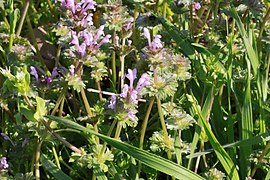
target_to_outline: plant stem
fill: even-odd
[[[164,140],[167,146],[170,147],[169,137],[168,134],[166,126],[165,121],[163,114],[161,105],[161,101],[160,101],[159,97],[156,97],[157,104],[158,110],[159,115],[162,128],[164,137]],[[157,82],[157,70],[155,66],[154,69],[154,82]],[[171,160],[171,152],[172,151],[168,150],[167,155],[169,160]]]
[[[265,148],[262,153],[258,159],[258,163],[262,162],[262,161],[264,157],[268,152],[270,148],[270,142],[269,140]],[[253,170],[252,168],[251,177],[253,177],[255,175],[256,171],[258,168],[258,166],[254,166]]]
[[[116,129],[115,136],[114,138],[117,139],[119,139],[122,128],[122,124],[119,122],[118,121]]]
[[[35,108],[29,99],[27,95],[24,95],[24,98],[27,103],[31,109],[35,111]]]
[[[19,36],[21,32],[24,21],[29,7],[30,1],[31,0],[26,0],[25,3],[21,18],[20,20],[16,34],[16,36]]]
[[[167,4],[167,0],[163,0],[163,17],[166,18],[166,14]]]
[[[112,51],[112,80],[114,88],[116,87],[116,55],[115,51]],[[116,36],[116,32],[114,29],[113,33],[112,42],[114,46],[116,44],[115,40]]]
[[[99,91],[99,96],[101,102],[103,100],[101,87],[100,82],[101,81],[97,81],[97,87]]]
[[[88,115],[88,118],[91,118],[93,116],[92,113],[91,108],[90,106],[87,98],[83,87],[80,88],[83,101]],[[94,129],[96,133],[97,132],[98,134],[98,129],[97,124],[96,122],[94,125]],[[96,135],[95,137],[96,143],[99,144],[99,139]]]
[[[59,96],[57,100],[54,108],[51,113],[51,115],[55,115],[56,112],[62,100],[63,99],[64,99],[65,94],[68,88],[68,84],[66,83],[63,88],[60,95]]]
[[[146,130],[148,121],[151,111],[152,107],[154,103],[155,98],[153,95],[150,99],[150,100],[146,114],[142,124],[140,136],[139,148],[142,149],[143,149],[143,144]],[[139,177],[141,170],[141,162],[139,162],[138,165],[138,177]]]
[[[267,10],[267,12],[263,19],[263,21],[260,28],[259,35],[257,39],[257,48],[259,53],[261,52],[261,48],[262,48],[261,44],[262,36],[266,23],[270,16],[270,7],[268,7]]]
[[[62,117],[64,104],[65,102],[65,98],[62,98],[62,99],[59,110],[58,116],[61,117]]]
[[[59,169],[61,169],[60,163],[56,150],[54,146],[52,147],[53,155],[54,155],[56,164]]]
[[[91,108],[88,101],[83,87],[81,87],[80,90],[81,90],[81,94],[85,107],[89,118],[93,117],[92,116],[92,113]]]
[[[52,135],[66,146],[73,151],[77,153],[82,154],[82,151],[73,145],[69,143],[69,142],[65,140],[51,129],[49,125],[44,120],[42,121],[44,125],[47,129]]]
[[[57,67],[59,65],[59,61],[61,52],[61,46],[59,45],[57,49],[57,52],[55,60],[55,65],[53,66]]]
[[[147,111],[145,115],[145,117],[142,124],[140,138],[139,148],[142,149],[143,149],[143,146],[144,138],[147,126],[148,121],[151,111],[152,107],[154,103],[155,98],[154,96],[150,98],[150,100]]]
[[[40,164],[39,164],[41,149],[42,141],[40,141],[39,137],[37,140],[37,144],[35,156],[35,179],[38,180],[40,179],[40,172],[39,168]]]
[[[111,134],[113,129],[114,129],[115,126],[117,122],[116,118],[111,125],[109,131],[108,130],[107,136],[111,137],[110,136]],[[107,143],[105,142],[104,141],[103,145],[100,155],[101,157],[103,155],[106,149],[106,147]]]
[[[125,75],[124,70],[124,62],[125,56],[123,55],[120,56],[121,66],[121,82],[120,91],[123,89],[125,76],[124,73]]]

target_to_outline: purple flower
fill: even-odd
[[[136,118],[135,114],[131,111],[129,111],[127,115],[127,117],[131,119],[132,120],[136,120]]]
[[[114,94],[112,97],[111,95],[110,105],[109,103],[108,108],[113,109],[115,112],[116,110],[116,97]]]
[[[75,32],[71,32],[72,40],[70,43],[70,44],[74,44],[78,53],[80,58],[84,58],[86,55],[86,51],[90,53],[96,53],[96,52],[104,43],[108,43],[111,36],[112,35],[106,35],[104,38],[104,26],[100,26],[95,35],[91,32],[83,31],[79,32],[77,36]],[[83,39],[83,41],[80,45],[79,41],[79,37]],[[103,39],[99,42],[98,41],[99,39]]]
[[[35,77],[37,82],[39,82],[39,77],[35,67],[31,66],[30,68],[31,70],[30,74],[34,76]]]
[[[127,98],[129,88],[127,84],[124,84],[124,85],[121,95],[120,93],[120,97],[125,98]]]
[[[150,81],[150,77],[145,73],[144,73],[139,80],[137,84],[136,88],[135,88],[138,93],[138,95],[145,86],[149,86],[150,84],[149,79]]]
[[[134,23],[134,19],[132,16],[123,26],[123,30],[125,30],[127,32],[131,30],[132,29],[133,21]]]
[[[0,160],[0,170],[5,169],[7,169],[9,167],[6,157],[2,157]]]
[[[132,42],[132,40],[128,40],[128,46],[131,46]]]
[[[51,75],[52,78],[57,77],[55,76],[59,75],[57,71],[57,67],[54,67]]]
[[[199,2],[195,2],[192,6],[193,10],[198,10],[202,7],[201,6]]]
[[[73,32],[71,33],[73,38],[71,42],[70,43],[70,44],[74,44],[78,53],[80,58],[84,58],[86,53],[85,54],[86,46],[85,42],[83,42],[80,46],[79,41],[79,39],[77,35],[76,36],[75,32]]]
[[[121,95],[120,93],[120,97],[127,99],[127,101],[128,101],[133,104],[138,104],[138,96],[141,91],[145,86],[149,86],[150,84],[149,79],[150,81],[150,77],[145,73],[143,74],[139,80],[135,89],[134,88],[133,86],[134,82],[135,78],[136,80],[137,71],[136,69],[130,70],[132,69],[128,69],[128,73],[126,76],[129,80],[130,81],[130,85],[124,84],[124,86]]]
[[[128,74],[126,76],[130,81],[130,89],[133,89],[133,85],[134,81],[136,78],[137,70],[134,68],[133,70],[129,69],[128,70]]]
[[[95,9],[96,2],[92,0],[82,0],[81,3],[77,3],[79,6],[80,4],[81,10],[82,8],[81,12],[82,14],[87,12],[86,11],[90,10],[94,10],[95,12],[96,8]]]
[[[138,92],[135,90],[131,90],[130,98],[129,101],[133,104],[138,104],[138,99],[137,101],[138,96]]]
[[[149,50],[153,52],[157,52],[158,50],[163,48],[163,45],[160,39],[161,37],[161,35],[156,35],[153,40],[154,41],[151,41],[151,37],[148,29],[146,28],[144,28],[144,35],[145,37],[148,41],[148,46]]]
[[[75,7],[76,9],[74,0],[58,0],[60,1],[62,6],[66,8],[71,10],[74,15],[75,12]]]
[[[75,75],[75,66],[73,64],[70,66],[70,70],[68,71],[70,71],[70,75],[73,76]]]
[[[31,70],[30,74],[34,76],[36,80],[36,83],[39,84],[40,82],[45,83],[48,85],[46,86],[50,86],[53,80],[53,78],[54,78],[58,75],[59,75],[57,71],[57,67],[54,67],[52,73],[52,75],[48,77],[47,76],[43,76],[40,78],[37,71],[35,67],[31,66],[30,68]],[[41,69],[39,69],[41,72],[45,74],[45,72]]]

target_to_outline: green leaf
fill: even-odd
[[[21,114],[25,116],[27,120],[28,119],[30,121],[35,122],[38,120],[34,118],[34,114],[35,114],[32,110],[22,107],[20,110]]]
[[[37,96],[36,97],[36,101],[37,105],[36,112],[34,115],[34,118],[38,120],[43,117],[43,116],[47,114],[47,112],[45,100]]]
[[[54,179],[61,180],[72,180],[72,178],[67,175],[56,166],[53,162],[48,159],[47,158],[45,155],[41,154],[41,156],[40,160],[44,168],[45,169],[51,174],[56,178]]]
[[[202,123],[205,130],[205,132],[216,154],[219,160],[224,168],[230,179],[235,180],[239,180],[239,177],[236,167],[230,157],[220,144],[213,133],[211,129],[204,116],[205,115],[207,114],[207,110],[203,111],[203,112],[199,109],[197,104],[193,103],[193,106],[199,117],[199,121]],[[194,102],[197,102],[195,97],[193,96],[195,95],[191,95],[192,98]]]
[[[234,142],[234,143],[227,144],[222,146],[224,148],[228,148],[237,146],[241,147],[245,147],[249,146],[256,145],[263,143],[264,143],[270,140],[270,131],[267,132],[253,137],[252,137],[248,139],[243,140]],[[209,149],[202,152],[200,152],[194,153],[192,157],[190,156],[192,155],[185,156],[188,158],[195,158],[199,156],[209,154],[213,152],[215,150],[211,149]]]
[[[248,35],[244,28],[244,26],[238,14],[237,13],[236,9],[233,6],[230,11],[231,12],[230,15],[234,18],[238,28],[243,40],[246,51],[252,66],[255,76],[256,77],[258,70],[259,66],[259,62],[257,54],[253,47]]]
[[[52,120],[62,124],[70,128],[76,129],[86,133],[94,134],[104,141],[118,149],[122,151],[140,161],[144,164],[152,168],[167,174],[171,176],[173,176],[179,179],[192,180],[194,180],[205,179],[193,172],[169,160],[148,152],[140,149],[131,145],[127,144],[115,139],[109,137],[98,133],[92,130],[86,128],[72,121],[58,117],[52,116],[45,116],[48,118]]]

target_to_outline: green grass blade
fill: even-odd
[[[76,129],[86,133],[94,134],[104,141],[118,149],[133,157],[144,164],[150,167],[167,174],[171,176],[173,176],[179,179],[196,180],[204,179],[195,173],[169,160],[148,152],[140,149],[131,145],[124,143],[120,141],[101,134],[97,133],[94,131],[86,128],[72,121],[65,119],[53,116],[45,116],[48,118],[52,120],[62,124],[70,128]]]
[[[238,14],[237,13],[236,9],[233,6],[230,11],[233,18],[234,18],[240,33],[240,34],[242,37],[247,54],[250,60],[255,77],[256,77],[258,70],[259,66],[259,62],[257,54],[252,45],[252,43],[251,43],[247,33],[244,28],[244,26]]]
[[[45,169],[51,174],[56,178],[54,179],[61,180],[72,180],[72,178],[71,178],[58,168],[53,162],[48,159],[47,158],[45,155],[41,154],[41,156],[40,160],[44,168]]]
[[[239,180],[239,176],[235,166],[233,162],[227,153],[224,149],[220,144],[213,133],[210,127],[206,121],[202,114],[202,111],[198,108],[198,104],[193,103],[193,106],[197,113],[199,117],[199,119],[202,123],[209,140],[219,160],[224,168],[230,179],[235,180]],[[196,100],[194,96],[190,95],[189,94],[189,98],[196,102]]]
[[[191,145],[190,156],[188,164],[188,168],[189,170],[191,165],[192,159],[191,157],[192,157],[194,153],[200,136],[201,132],[201,130],[202,126],[203,126],[201,121],[199,121],[196,126],[195,129],[194,137]],[[209,94],[208,95],[204,104],[202,112],[202,116],[205,118],[207,117],[210,112],[211,100],[213,96],[214,90],[214,86],[212,86],[212,87]],[[194,101],[193,103],[195,103]]]
[[[252,106],[251,98],[250,85],[251,77],[250,66],[248,62],[247,61],[248,70],[246,83],[245,94],[244,100],[242,108],[241,127],[241,139],[243,140],[251,138],[253,133],[253,125]],[[248,158],[251,152],[251,146],[247,147],[241,147],[240,150],[240,169],[242,178],[248,176],[248,172],[250,169],[250,163],[248,160]]]
[[[245,147],[254,145],[258,145],[266,142],[270,140],[270,131],[267,132],[259,135],[258,135],[248,139],[238,141],[233,143],[228,144],[221,146],[224,148],[229,148],[238,146],[239,147]],[[214,150],[213,149],[209,149],[202,152],[198,152],[193,154],[192,158],[195,158],[201,155],[205,155],[214,152]],[[188,155],[187,158],[190,158],[190,156],[192,155]]]

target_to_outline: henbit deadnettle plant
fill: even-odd
[[[136,88],[134,88],[134,81],[137,77],[137,71],[136,69],[130,70],[132,69],[128,69],[128,73],[126,76],[127,79],[129,79],[130,83],[129,85],[125,84],[124,85],[122,92],[119,97],[118,97],[114,95],[111,97],[110,103],[108,107],[113,110],[115,114],[114,117],[122,124],[125,129],[126,125],[133,127],[137,126],[137,124],[138,118],[136,117],[138,101],[140,94],[144,87],[150,86],[149,81],[150,78],[146,73],[142,74],[142,75],[137,83]]]
[[[79,2],[78,2],[75,0],[59,0],[61,3],[62,7],[66,8],[66,13],[68,16],[70,23],[74,23],[73,25],[76,29],[77,27],[81,28],[85,28],[86,26],[93,25],[92,18],[93,14],[88,12],[91,10],[95,11],[97,9],[95,8],[96,2],[92,0],[83,0]]]

